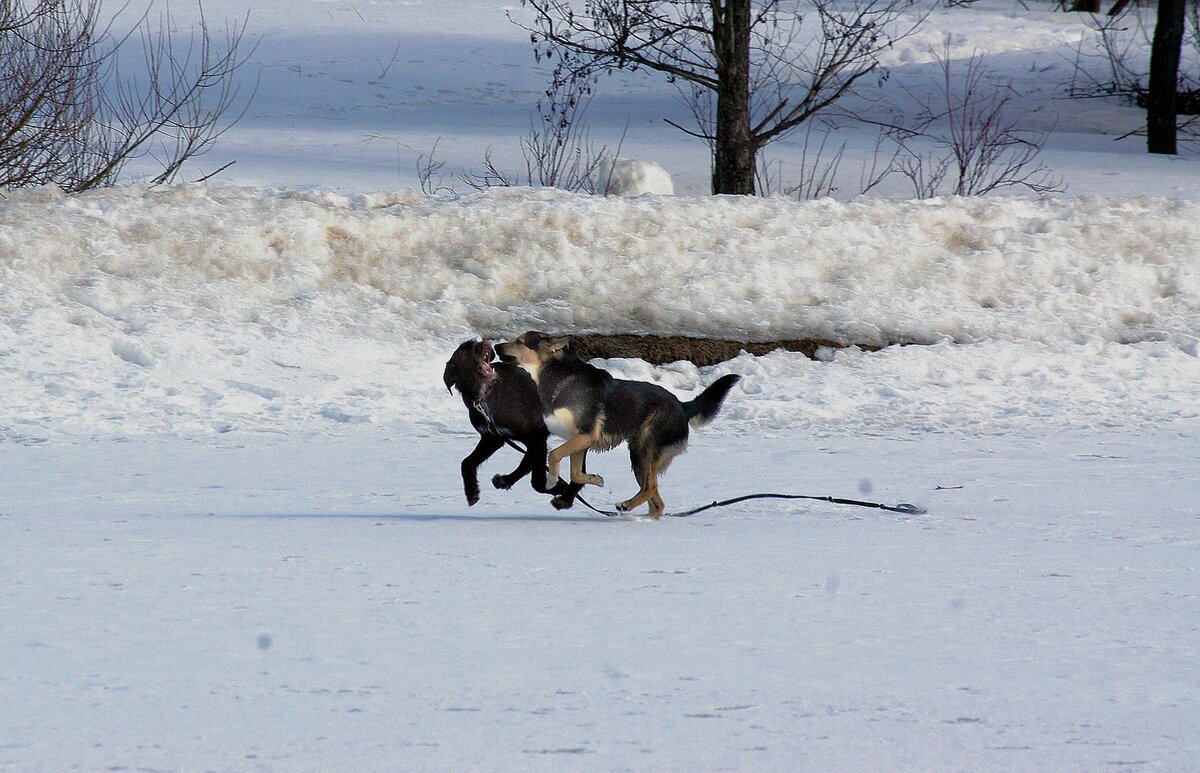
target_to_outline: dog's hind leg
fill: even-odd
[[[586,450],[571,454],[571,483],[580,485],[589,484],[603,487],[604,481],[601,476],[588,474],[586,472]]]
[[[464,487],[464,491],[469,507],[479,502],[480,492],[477,476],[477,470],[480,465],[497,451],[503,444],[503,440],[495,435],[482,435],[475,449],[466,457],[462,461],[460,467]]]
[[[616,505],[617,510],[623,512],[632,510],[648,502],[651,502],[656,495],[658,489],[654,488],[643,487],[635,496]],[[662,514],[662,510],[655,511],[655,507],[651,505],[651,516],[657,519]]]
[[[640,490],[631,498],[616,505],[616,510],[624,512],[632,510],[647,502],[651,502],[650,515],[656,519],[662,515],[662,507],[655,507],[655,500],[661,505],[662,501],[657,492],[657,472],[654,461],[646,450],[642,448],[640,443],[630,442],[630,456],[635,478],[640,486]]]
[[[601,476],[587,474],[582,471],[582,454],[594,445],[595,441],[591,435],[577,435],[551,451],[549,455],[549,464],[548,481],[552,483],[558,480],[561,461],[568,456],[572,456],[572,483],[604,486],[604,481]],[[574,458],[576,454],[580,454],[580,464],[578,469]]]

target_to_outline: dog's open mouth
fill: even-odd
[[[485,343],[479,353],[481,358],[479,368],[482,375],[485,379],[489,379],[495,376],[495,371],[491,363],[491,361],[496,355],[492,346]]]

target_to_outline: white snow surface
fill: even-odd
[[[930,89],[944,44],[957,61],[982,51],[992,73],[1011,83],[1021,126],[1050,133],[1043,159],[1069,186],[1057,197],[909,200],[894,179],[868,199],[853,196],[876,132],[844,125],[829,142],[846,147],[834,201],[700,197],[710,176],[706,148],[661,121],[689,122],[670,85],[633,75],[602,83],[589,108],[592,138],[669,170],[680,196],[586,197],[540,189],[421,196],[413,161],[434,144],[454,172],[493,158],[512,165],[548,71],[533,63],[527,36],[504,19],[522,7],[490,0],[207,0],[209,22],[249,15],[258,93],[248,113],[189,179],[236,160],[213,184],[123,188],[74,196],[46,190],[5,193],[0,208],[0,770],[1194,770],[1200,755],[1200,483],[1200,180],[1194,147],[1172,160],[1144,154],[1137,108],[1107,99],[1066,100],[1076,61],[1095,72],[1089,16],[1004,0],[933,9],[923,30],[887,52],[889,78],[851,107],[881,120]],[[502,338],[526,331],[680,334],[756,341],[816,337],[836,342],[814,361],[784,351],[705,367],[620,360],[597,363],[624,377],[653,380],[686,399],[726,372],[744,376],[715,422],[696,433],[661,485],[669,513],[740,494],[771,491],[923,505],[916,516],[815,501],[751,501],[661,522],[555,510],[525,483],[497,492],[488,480],[518,463],[506,448],[481,468],[482,502],[465,505],[458,463],[477,442],[460,399],[441,384],[444,360],[467,337]],[[634,491],[622,449],[587,460],[609,483],[584,495],[606,508]],[[766,149],[785,185],[811,160],[796,136]],[[177,29],[185,32],[195,8],[176,6]]]

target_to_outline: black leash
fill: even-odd
[[[721,507],[756,499],[808,500],[876,509],[910,515],[919,515],[926,514],[927,510],[917,505],[909,503],[899,503],[892,505],[860,500],[812,495],[765,493],[755,493],[720,501],[717,501],[679,513],[664,513],[669,517],[688,517],[713,508]],[[574,499],[595,513],[609,517],[621,517],[628,514],[624,512],[602,510],[593,506],[577,493]],[[510,438],[505,438],[505,443],[524,455],[527,451]]]
[[[877,509],[904,514],[919,515],[928,513],[925,509],[910,503],[900,503],[892,505],[866,501],[826,496],[766,493],[745,495],[722,501],[718,501],[680,513],[666,513],[672,517],[687,517],[715,507],[721,507],[749,500],[760,499],[809,500]]]
[[[715,502],[685,511],[665,513],[666,517],[688,517],[713,508],[721,507],[756,499],[810,500],[876,509],[911,515],[920,515],[928,513],[924,508],[910,503],[899,503],[895,505],[828,496],[767,493],[755,493]],[[582,496],[576,495],[575,499],[593,512],[609,517],[616,517],[628,515],[622,512],[601,510],[588,503]]]

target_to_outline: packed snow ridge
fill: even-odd
[[[153,314],[187,297],[209,298],[202,306],[224,314],[230,306],[300,310],[318,294],[348,312],[383,303],[422,336],[450,340],[475,332],[495,335],[535,327],[582,331],[734,337],[750,341],[818,337],[849,343],[1026,340],[1166,341],[1194,355],[1200,327],[1200,203],[1157,199],[941,199],[926,201],[804,202],[730,197],[613,199],[522,188],[431,203],[410,193],[365,195],[182,186],[170,189],[124,189],[71,197],[45,192],[13,195],[0,207],[0,263],[6,312],[89,307],[109,316]],[[219,308],[213,308],[213,282],[221,284]]]
[[[501,337],[532,328],[560,331],[707,336],[747,341],[822,337],[850,345],[900,340],[937,345],[867,354],[852,347],[814,364],[797,355],[744,356],[712,369],[611,360],[608,366],[631,377],[654,379],[684,395],[726,371],[747,376],[729,410],[731,426],[767,429],[802,426],[850,432],[1004,427],[1025,420],[1108,425],[1200,415],[1192,387],[1200,376],[1200,203],[1159,199],[943,199],[924,201],[801,202],[758,198],[606,198],[518,188],[432,202],[412,192],[346,196],[329,192],[187,186],[149,189],[127,188],[70,196],[47,190],[11,194],[0,206],[0,386],[8,397],[0,413],[0,435],[19,440],[157,432],[190,434],[245,429],[285,432],[398,421],[438,430],[465,428],[460,409],[440,385],[440,369],[452,347],[469,336]]]

